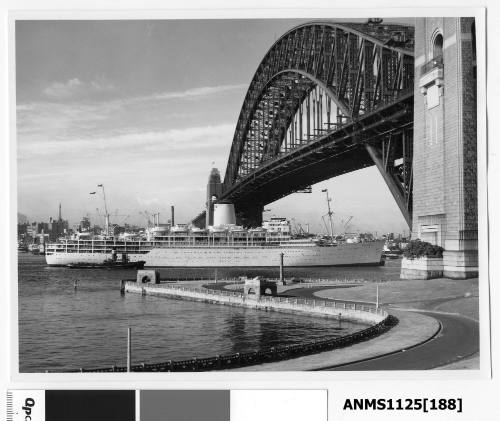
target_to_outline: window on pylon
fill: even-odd
[[[437,34],[434,40],[433,49],[433,58],[436,59],[443,56],[443,38],[442,34]]]

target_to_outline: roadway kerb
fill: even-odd
[[[259,371],[263,370],[278,371],[317,370],[338,365],[342,365],[374,358],[394,353],[417,346],[433,338],[440,330],[440,323],[433,318],[421,314],[394,310],[390,312],[399,319],[399,323],[388,332],[379,337],[344,348],[283,361],[262,364],[236,369],[229,371]],[[295,289],[302,289],[304,285],[280,287],[279,292],[285,294]],[[316,285],[326,290],[335,289],[335,285]],[[227,289],[241,288],[241,286],[234,286],[228,285]]]
[[[373,339],[344,348],[283,361],[256,365],[235,369],[230,371],[299,371],[320,370],[327,367],[338,366],[374,358],[390,354],[419,345],[433,338],[440,330],[440,324],[434,318],[416,313],[395,311],[390,312],[399,319],[399,323],[386,333]]]
[[[440,324],[436,319],[420,313],[421,309],[408,307],[407,304],[417,304],[417,300],[413,299],[406,302],[394,303],[384,307],[399,319],[399,323],[388,332],[381,336],[349,347],[283,361],[263,364],[230,370],[245,371],[259,371],[263,370],[278,371],[319,370],[336,366],[342,366],[394,354],[404,350],[410,349],[427,342],[440,332]],[[286,295],[301,291],[310,290],[312,295],[320,299],[327,299],[338,298],[341,294],[343,300],[347,299],[347,294],[359,288],[344,289],[345,285],[333,285],[309,285],[313,288],[304,289],[304,285],[283,286],[279,288],[280,294]],[[371,294],[367,296],[363,289],[373,289],[371,285],[351,285],[361,287],[355,295],[357,303],[374,303],[369,300]],[[419,302],[427,309],[434,307],[432,302],[441,303],[459,298],[460,297],[443,296],[437,299]],[[476,368],[478,357],[467,358],[464,362],[466,368]],[[232,289],[242,286],[220,285],[220,289]],[[398,297],[400,299],[417,298],[412,294],[416,291],[408,291],[410,296]],[[471,285],[461,285],[465,289],[470,291]],[[448,280],[437,280],[439,284],[448,282]],[[449,367],[445,366],[441,368],[454,368],[455,363]],[[399,283],[398,289],[407,285]],[[452,291],[460,294],[462,291]],[[461,315],[472,319],[473,317]],[[338,290],[341,286],[343,291]]]

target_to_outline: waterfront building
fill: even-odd
[[[90,231],[91,227],[91,224],[90,219],[88,216],[84,216],[81,221],[79,227],[80,231]]]

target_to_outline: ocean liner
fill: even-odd
[[[284,265],[290,267],[376,265],[380,264],[384,242],[378,240],[354,242],[332,241],[319,238],[297,238],[291,235],[289,222],[283,218],[275,218],[264,223],[262,228],[245,229],[235,224],[234,207],[230,204],[215,204],[214,215],[214,225],[208,229],[190,228],[186,226],[175,226],[169,229],[157,228],[149,232],[148,237],[127,239],[107,238],[89,238],[65,239],[46,245],[46,264],[53,266],[64,266],[74,264],[98,264],[117,255],[126,257],[129,262],[144,261],[145,267],[274,267],[279,264],[280,254],[284,254]]]

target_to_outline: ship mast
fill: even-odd
[[[327,214],[329,218],[331,240],[333,244],[333,222],[332,217],[333,213],[331,210],[331,208],[330,203],[332,199],[329,196],[328,189],[324,189],[321,191],[326,193],[326,197],[328,209],[328,213]]]
[[[104,203],[105,213],[105,231],[106,235],[109,235],[109,229],[110,223],[109,216],[110,216],[108,212],[106,199],[104,185],[102,184],[98,184],[98,187],[101,187],[102,189]]]

